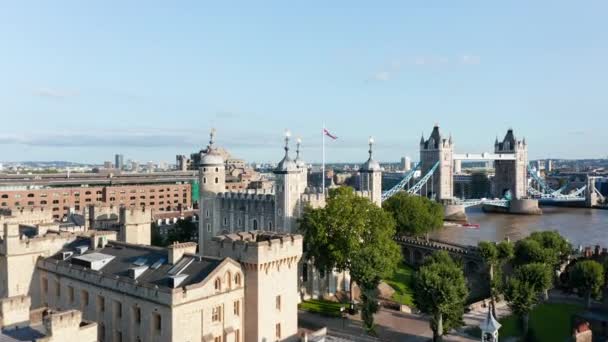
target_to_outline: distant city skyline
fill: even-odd
[[[286,128],[303,138],[302,155],[307,162],[321,161],[321,133],[323,122],[339,139],[327,142],[327,161],[360,163],[367,159],[367,136],[375,136],[375,159],[385,162],[398,162],[403,155],[418,160],[418,144],[422,131],[427,137],[436,121],[446,136],[452,133],[456,153],[492,151],[495,138],[502,138],[510,126],[529,142],[529,158],[605,158],[608,121],[606,89],[608,52],[606,16],[608,2],[543,1],[410,3],[393,1],[363,5],[351,2],[266,3],[262,5],[248,2],[237,4],[187,2],[169,7],[161,2],[52,3],[23,1],[3,5],[0,18],[2,48],[0,95],[2,118],[0,128],[0,161],[59,160],[100,164],[122,153],[126,159],[175,162],[175,154],[189,154],[206,147],[209,129],[217,128],[217,144],[227,148],[235,157],[258,162],[277,162],[282,158],[283,133]],[[295,156],[295,140],[291,147]]]

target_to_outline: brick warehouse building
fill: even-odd
[[[174,211],[183,208],[193,208],[193,187],[198,186],[194,182],[197,173],[189,172],[168,172],[166,173],[115,175],[91,174],[68,175],[64,174],[46,175],[0,175],[0,209],[16,209],[34,207],[43,208],[52,212],[54,219],[61,219],[72,211],[80,211],[89,205],[112,206],[124,205],[130,207],[144,206],[156,212],[163,211]],[[197,192],[195,188],[195,197]]]

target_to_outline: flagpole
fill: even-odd
[[[325,193],[325,123],[323,123],[322,138],[322,192]]]

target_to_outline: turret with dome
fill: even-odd
[[[371,136],[368,141],[369,145],[369,158],[361,167],[359,171],[360,173],[360,189],[369,193],[370,199],[379,206],[381,205],[381,178],[382,178],[380,165],[373,157],[373,148],[374,140]]]

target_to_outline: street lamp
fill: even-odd
[[[340,311],[342,319],[342,326],[343,330],[345,328],[346,312],[345,308],[346,307],[342,306],[340,307]]]

